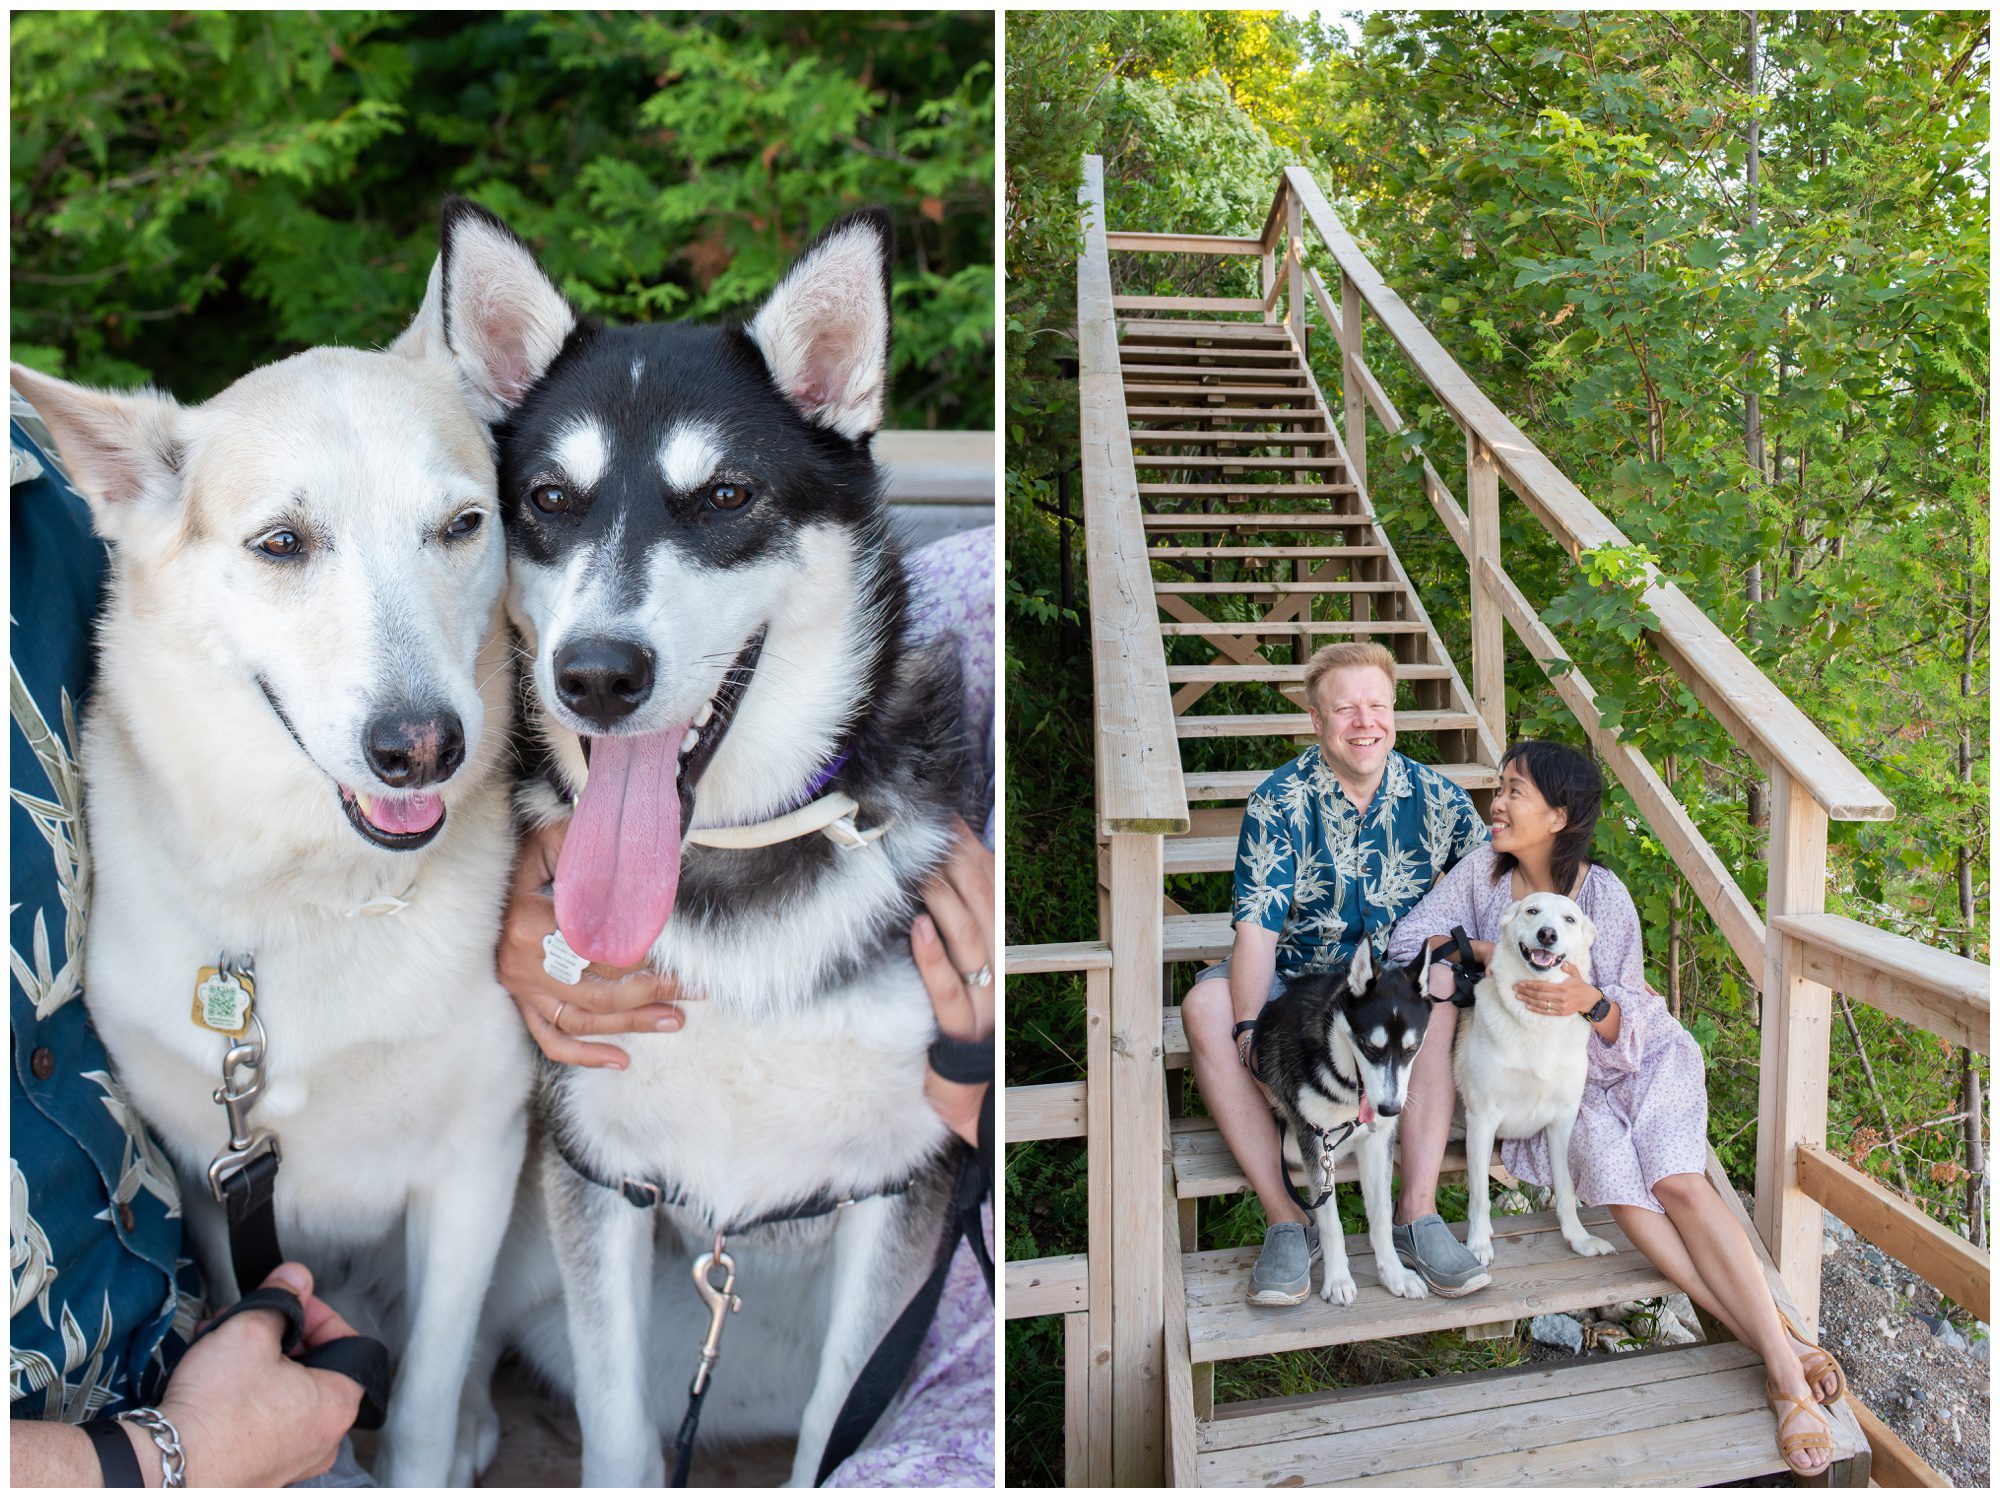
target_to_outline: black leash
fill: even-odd
[[[250,1113],[265,1087],[264,1029],[254,1011],[247,1011],[224,1058],[223,1084],[213,1096],[226,1110],[230,1133],[228,1144],[208,1165],[211,1190],[226,1211],[231,1262],[241,1298],[210,1321],[201,1336],[246,1309],[274,1309],[285,1315],[289,1328],[284,1344],[289,1356],[302,1340],[305,1313],[296,1294],[263,1283],[284,1260],[275,1218],[275,1188],[282,1155],[277,1134],[250,1125]],[[380,1340],[356,1334],[320,1345],[298,1359],[306,1366],[341,1373],[361,1386],[363,1398],[354,1429],[379,1429],[385,1417],[391,1379],[389,1354]],[[254,994],[254,972],[249,958],[223,956],[216,975],[237,981]]]
[[[1284,1144],[1287,1134],[1287,1119],[1281,1114],[1279,1118],[1280,1142],[1279,1172],[1294,1202],[1309,1213],[1317,1211],[1334,1192],[1332,1154],[1356,1132],[1360,1122],[1358,1118],[1337,1130],[1322,1130],[1308,1124],[1302,1126],[1313,1134],[1319,1145],[1319,1172],[1325,1186],[1317,1198],[1309,1201],[1293,1182],[1284,1160]],[[1311,1170],[1311,1162],[1305,1159],[1302,1137],[1301,1142],[1302,1163]]]
[[[851,1387],[830,1432],[815,1481],[818,1486],[856,1450],[900,1390],[936,1314],[959,1240],[969,1241],[982,1270],[989,1296],[993,1295],[994,1265],[985,1243],[980,1207],[990,1187],[994,1129],[991,1086],[980,1111],[980,1152],[962,1157],[955,1177],[953,1212],[929,1276],[879,1341]],[[697,1287],[710,1308],[711,1323],[675,1442],[669,1486],[687,1487],[701,1413],[727,1316],[742,1307],[734,1292],[735,1262],[722,1250],[726,1237],[757,1227],[827,1215],[857,1201],[907,1192],[909,1181],[841,1199],[823,1191],[792,1206],[717,1230],[713,1248],[693,1266]],[[655,1180],[627,1176],[613,1180],[587,1167],[558,1136],[553,1142],[557,1154],[575,1174],[643,1210],[688,1204],[684,1192]],[[994,1075],[992,1041],[966,1042],[939,1035],[928,1050],[931,1066],[945,1080],[963,1084],[991,1083]],[[725,1276],[719,1285],[710,1277],[719,1266]]]

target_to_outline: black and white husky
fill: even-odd
[[[957,672],[946,660],[906,647],[906,587],[868,446],[885,413],[890,331],[887,216],[869,211],[845,218],[809,247],[748,326],[603,326],[578,317],[523,244],[483,209],[457,202],[445,211],[442,333],[500,425],[500,495],[511,555],[510,609],[531,657],[532,716],[549,768],[522,798],[533,820],[571,819],[553,889],[560,932],[578,955],[620,966],[646,961],[698,994],[679,1033],[625,1037],[629,1071],[547,1068],[538,1103],[541,1193],[567,1314],[530,1311],[511,1336],[578,1401],[587,1484],[659,1484],[662,1436],[681,1422],[709,1315],[688,1270],[719,1233],[814,1202],[851,1206],[728,1235],[743,1309],[730,1317],[701,1437],[798,1433],[793,1482],[809,1486],[855,1375],[937,1257],[949,1217],[950,1139],[921,1086],[935,1020],[907,946],[921,882],[948,850],[948,817],[962,796]],[[534,1303],[533,1272],[504,1269],[498,1298]],[[482,1464],[491,1446],[490,1416],[472,1409],[467,1441]]]
[[[276,1225],[284,1251],[315,1269],[318,1291],[353,1319],[404,1347],[376,1470],[385,1485],[438,1486],[450,1472],[461,1387],[486,1286],[509,1219],[526,1139],[531,1050],[494,975],[493,952],[511,861],[508,640],[501,604],[505,570],[489,436],[464,399],[456,370],[423,334],[433,306],[389,352],[315,348],[253,372],[198,407],[152,392],[112,395],[14,369],[13,382],[44,416],[114,558],[94,695],[81,738],[91,856],[87,1003],[123,1086],[179,1167],[181,1202],[219,1305],[234,1282],[224,1217],[204,1170],[235,1132],[215,1096],[227,1068],[249,1130],[277,1134]],[[241,984],[208,983],[225,956],[250,979],[248,1013]]]
[[[1310,1191],[1323,1259],[1322,1297],[1333,1304],[1352,1305],[1357,1293],[1349,1268],[1334,1193],[1334,1170],[1343,1154],[1355,1152],[1379,1283],[1393,1295],[1420,1299],[1428,1294],[1424,1278],[1403,1266],[1392,1245],[1391,1163],[1396,1124],[1404,1104],[1410,1068],[1424,1037],[1430,1007],[1411,970],[1394,966],[1378,969],[1368,943],[1363,940],[1345,974],[1317,974],[1293,980],[1259,1017],[1254,1054],[1256,1072],[1288,1123],[1287,1156],[1296,1147]]]

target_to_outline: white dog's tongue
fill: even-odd
[[[427,792],[395,797],[377,797],[363,810],[368,820],[381,831],[393,835],[409,835],[427,831],[437,823],[443,813],[442,797],[438,794]]]
[[[681,724],[650,736],[593,738],[587,776],[558,862],[554,896],[559,929],[572,949],[587,959],[621,967],[638,965],[662,931],[674,907],[680,870],[682,810],[678,785],[679,747],[690,725]]]

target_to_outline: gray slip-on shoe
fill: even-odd
[[[1247,1297],[1250,1304],[1260,1306],[1291,1306],[1300,1304],[1309,1296],[1311,1263],[1318,1253],[1317,1231],[1314,1225],[1285,1222],[1271,1225],[1267,1230],[1260,1253],[1252,1272]]]
[[[1447,1297],[1465,1296],[1491,1284],[1491,1275],[1449,1229],[1439,1214],[1429,1213],[1414,1220],[1411,1224],[1393,1226],[1392,1241],[1401,1262],[1421,1275],[1434,1293]]]

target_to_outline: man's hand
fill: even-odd
[[[912,925],[912,954],[935,1009],[939,1030],[950,1039],[984,1042],[993,1035],[995,983],[991,977],[994,958],[994,856],[962,820],[954,817],[955,842],[945,865],[924,887],[927,914],[919,915]],[[978,1123],[988,1084],[949,1083],[926,1066],[925,1091],[935,1109],[953,1131],[976,1148]],[[967,983],[964,975],[988,970],[989,982],[976,986]]]
[[[1513,986],[1513,995],[1533,1012],[1552,1015],[1582,1014],[1593,1008],[1602,996],[1600,991],[1583,978],[1573,962],[1565,961],[1560,968],[1572,981],[1555,981],[1531,979],[1518,980]]]
[[[360,1406],[361,1386],[342,1374],[308,1368],[286,1357],[280,1343],[286,1323],[276,1312],[252,1311],[236,1316],[190,1348],[174,1372],[159,1408],[181,1434],[188,1487],[284,1486],[325,1472],[333,1463]],[[302,1264],[287,1263],[274,1270],[264,1283],[292,1290],[305,1308],[304,1342],[309,1349],[355,1332],[335,1311],[312,1295],[312,1275]],[[127,1423],[150,1487],[159,1485],[160,1456],[149,1435]]]
[[[543,940],[557,929],[553,899],[545,890],[552,880],[569,824],[559,823],[529,834],[523,841],[498,949],[498,972],[538,1047],[552,1060],[563,1063],[624,1070],[630,1058],[614,1045],[580,1040],[579,1036],[678,1030],[686,1021],[678,1003],[700,997],[681,988],[673,979],[641,969],[612,969],[592,962],[576,985],[564,984],[544,970]]]

